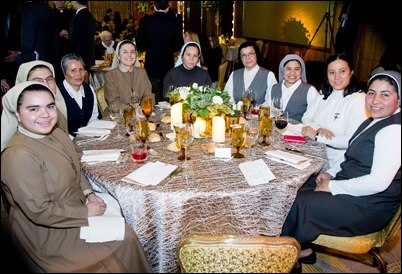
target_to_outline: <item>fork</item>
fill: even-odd
[[[95,141],[101,141],[106,139],[106,137],[107,139],[109,135],[102,135],[100,136],[92,139],[88,139],[77,141],[76,143],[77,145],[81,145],[89,143]]]

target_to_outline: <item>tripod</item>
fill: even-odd
[[[327,10],[324,15],[315,32],[312,38],[309,42],[309,43],[303,52],[302,57],[301,55],[302,59],[306,53],[309,49],[314,39],[322,25],[325,19],[326,22],[325,25],[325,32],[324,51],[324,63],[326,59],[327,47],[328,29],[329,27],[330,33],[330,47],[332,43],[332,46],[335,47],[334,42],[333,35],[333,31],[330,16],[329,7],[329,3],[327,6]]]

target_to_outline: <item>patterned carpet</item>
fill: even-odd
[[[375,267],[371,266],[372,262],[372,257],[369,255],[359,255],[345,256],[344,254],[322,249],[316,249],[317,253],[317,261],[314,265],[302,264],[302,273],[379,273],[379,269]],[[381,254],[387,263],[388,273],[401,273],[401,232],[399,231],[392,240],[384,245],[381,249]]]

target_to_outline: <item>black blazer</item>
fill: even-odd
[[[21,33],[21,59],[22,63],[30,61],[36,60],[35,50],[39,55],[39,60],[47,61],[55,65],[55,61],[58,44],[57,36],[58,36],[56,19],[50,7],[43,1],[32,1],[25,4],[22,12]]]
[[[147,15],[140,20],[140,24],[137,33],[136,40],[137,46],[139,51],[146,51],[145,62],[145,68],[149,77],[158,78],[164,78],[167,72],[174,67],[174,52],[179,51],[184,44],[182,34],[176,23],[173,19],[163,12],[156,12],[151,15]]]
[[[96,25],[96,21],[93,16],[88,9],[89,8],[84,8],[77,13],[72,19],[70,23],[69,39],[68,48],[70,53],[75,53],[81,55],[85,63],[85,67],[88,71],[91,66],[95,65],[95,43]]]

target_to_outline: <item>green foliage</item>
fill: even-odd
[[[194,84],[190,87],[179,87],[172,91],[167,93],[168,100],[172,103],[182,102],[184,110],[191,114],[196,114],[202,117],[206,117],[210,114],[214,115],[227,114],[234,114],[230,100],[230,96],[227,91],[223,91],[219,88],[216,89],[209,87],[198,86],[197,84]]]
[[[65,4],[66,9],[73,9],[72,2],[73,1],[66,1]]]
[[[153,6],[152,1],[137,1],[136,4],[137,10],[138,12],[142,12],[144,13],[153,9]]]

